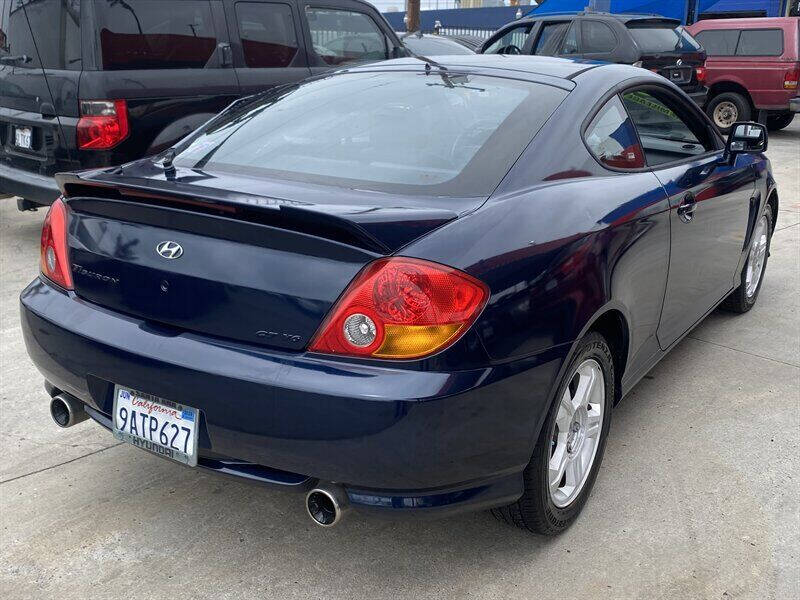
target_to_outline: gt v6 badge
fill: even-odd
[[[256,331],[256,336],[271,339],[280,338],[287,342],[294,343],[301,341],[302,337],[299,335],[263,330]]]

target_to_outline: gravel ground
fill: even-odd
[[[769,152],[782,199],[766,277],[757,307],[744,316],[715,312],[664,359],[616,410],[602,471],[583,515],[571,529],[556,539],[541,539],[497,523],[487,512],[429,522],[390,522],[358,516],[329,531],[318,528],[305,516],[300,498],[187,469],[115,441],[106,431],[90,422],[62,431],[51,424],[41,378],[25,354],[18,318],[18,293],[37,272],[39,230],[44,213],[18,213],[12,199],[0,200],[0,450],[5,459],[0,465],[0,596],[8,599],[41,598],[409,598],[800,598],[800,301],[800,118],[789,128],[770,136]]]

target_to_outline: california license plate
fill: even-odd
[[[31,149],[32,145],[32,129],[29,127],[16,127],[14,130],[14,144],[18,147],[25,149]]]
[[[115,386],[113,417],[113,433],[116,438],[157,454],[191,466],[197,466],[197,436],[198,410],[194,408],[120,386]]]

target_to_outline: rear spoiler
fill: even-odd
[[[314,204],[283,199],[245,194],[232,195],[217,189],[150,179],[119,177],[117,171],[102,170],[79,173],[59,173],[55,177],[64,198],[88,198],[132,202],[162,208],[208,214],[290,230],[331,240],[380,254],[389,254],[424,234],[456,218],[458,213],[442,209]]]

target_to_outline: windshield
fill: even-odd
[[[629,25],[630,32],[639,48],[644,52],[656,53],[669,52],[695,52],[701,50],[701,45],[681,27],[674,28],[666,27],[655,27],[634,23]]]
[[[174,163],[178,166],[401,193],[465,197],[489,195],[567,92],[542,84],[493,77],[446,72],[434,67],[428,75],[424,72],[363,72],[338,74],[289,87],[269,97],[231,111],[179,146]]]

